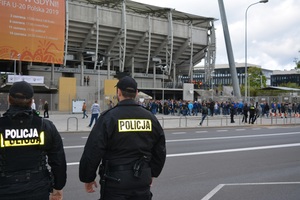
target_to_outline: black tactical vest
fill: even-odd
[[[7,176],[16,172],[24,171],[29,172],[31,171],[34,172],[46,169],[46,158],[45,154],[43,150],[45,146],[46,140],[45,134],[43,130],[43,119],[37,116],[33,115],[22,116],[10,117],[6,116],[0,118],[0,168],[1,176]]]

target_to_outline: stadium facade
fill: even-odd
[[[126,75],[130,75],[136,79],[140,90],[156,99],[169,98],[180,99],[184,98],[185,90],[181,79],[182,75],[193,78],[194,67],[202,61],[205,63],[204,70],[207,75],[205,79],[209,80],[214,69],[216,44],[214,23],[215,19],[182,12],[169,8],[164,8],[135,2],[127,0],[66,0],[66,12],[64,60],[62,64],[28,62],[17,60],[1,60],[1,71],[5,73],[13,73],[14,66],[17,74],[44,77],[44,84],[35,85],[36,92],[40,94],[39,99],[51,98],[53,109],[69,111],[71,107],[70,100],[77,99],[83,99],[91,104],[95,99],[100,98],[102,106],[108,100],[116,98],[109,91],[113,89],[111,81]],[[9,84],[4,84],[1,89],[2,93],[7,91]],[[190,87],[186,98],[194,98],[192,93],[197,91],[190,92]],[[84,78],[90,77],[90,82],[87,88]],[[46,93],[52,96],[42,97]]]

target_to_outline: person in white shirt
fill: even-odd
[[[36,105],[34,99],[32,99],[31,109],[32,108],[34,110],[36,110]]]
[[[100,107],[96,99],[95,103],[91,106],[91,116],[90,125],[89,123],[88,127],[91,127],[93,123],[94,119],[96,124],[96,122],[100,113]]]

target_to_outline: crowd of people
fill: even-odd
[[[207,116],[220,115],[231,115],[232,117],[235,115],[243,115],[243,122],[254,123],[255,119],[262,116],[269,117],[270,113],[277,113],[282,114],[282,117],[292,116],[292,114],[300,114],[300,103],[285,103],[273,102],[269,105],[267,102],[263,102],[259,103],[258,102],[249,104],[242,101],[238,102],[232,101],[234,102],[226,101],[222,102],[214,101],[204,101],[200,103],[199,101],[194,101],[174,100],[173,99],[164,101],[158,100],[150,100],[149,102],[141,104],[154,114],[160,113],[165,115],[190,116],[198,116],[198,114],[202,112],[204,104],[208,109]],[[232,118],[230,123],[234,123],[234,119]]]

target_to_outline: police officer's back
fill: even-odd
[[[35,111],[31,109],[31,105],[33,96],[33,89],[31,85],[24,81],[14,83],[9,92],[9,102],[10,106],[6,113],[0,119],[0,200],[15,200],[19,199],[26,200],[49,200],[49,192],[53,189],[50,199],[62,199],[62,189],[65,185],[66,181],[66,161],[61,138],[56,128],[52,122],[43,119],[38,116]],[[49,166],[51,169],[52,179],[48,168]]]
[[[94,192],[95,181],[97,169],[101,161],[100,171],[101,181],[101,200],[132,200],[130,199],[140,200],[151,199],[150,186],[152,182],[152,177],[158,177],[161,172],[165,162],[166,154],[164,132],[157,119],[153,114],[135,102],[135,98],[137,93],[137,85],[134,79],[130,77],[123,77],[117,84],[117,91],[119,103],[113,108],[101,114],[96,124],[92,130],[87,141],[80,163],[79,173],[80,179],[85,185],[87,192]]]

